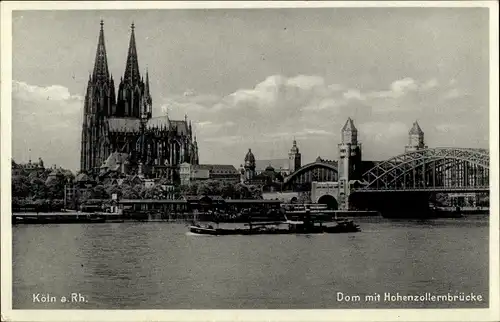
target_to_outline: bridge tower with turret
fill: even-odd
[[[411,152],[428,148],[425,144],[424,137],[424,133],[420,127],[417,121],[416,120],[413,124],[413,125],[408,134],[409,138],[408,145],[405,146],[405,153],[407,152]]]
[[[350,193],[350,186],[353,180],[357,180],[361,179],[362,172],[361,163],[361,145],[358,141],[358,132],[352,119],[349,117],[342,129],[341,134],[341,142],[338,146],[339,155],[338,168],[338,197],[339,209],[345,210],[349,210],[349,203],[348,201]]]

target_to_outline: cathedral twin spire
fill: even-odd
[[[149,84],[149,74],[147,70],[145,83],[140,74],[135,36],[135,26],[132,22],[130,39],[124,75],[119,85],[117,101],[115,102],[113,77],[110,74],[107,59],[107,54],[105,44],[104,29],[103,27],[104,23],[101,19],[99,36],[93,72],[89,80],[89,90],[91,84],[94,89],[96,85],[100,88],[104,85],[108,87],[111,92],[105,90],[104,93],[111,93],[111,103],[114,107],[106,107],[103,114],[111,116],[139,117],[143,115],[150,117],[152,103]]]
[[[100,25],[101,26],[99,36],[94,67],[92,76],[95,81],[107,80],[110,76],[108,67],[103,26],[104,24],[103,20],[101,20]],[[134,85],[138,83],[140,79],[140,76],[134,29],[136,28],[133,22],[131,28],[131,34],[128,51],[125,73],[124,74],[124,81]],[[148,85],[149,78],[147,73],[146,77],[147,87]]]
[[[134,23],[132,23],[131,28],[131,33],[128,52],[125,72],[123,81],[129,84],[134,85],[138,84],[141,79],[139,70],[137,50],[136,48],[135,33],[134,31],[135,27]],[[148,80],[148,75],[147,78]]]
[[[107,61],[107,55],[105,46],[103,26],[104,24],[102,19],[99,25],[101,25],[96,53],[95,62],[93,71],[92,78],[94,82],[99,83],[107,82],[109,79],[109,71]]]
[[[146,68],[145,80],[140,76],[135,34],[135,27],[132,22],[129,45],[124,73],[117,90],[116,97],[113,78],[110,72],[108,65],[104,33],[104,23],[101,19],[95,59],[93,69],[89,75],[89,80],[84,102],[81,146],[80,167],[85,171],[98,169],[109,155],[110,151],[138,152],[144,162],[150,157],[145,155],[146,141],[170,144],[169,137],[166,136],[158,141],[150,136],[154,129],[149,122],[152,117],[152,99],[150,93],[149,74]],[[182,160],[191,158],[197,165],[198,159],[197,142],[191,143],[191,125],[189,125],[189,140],[182,141],[185,146],[180,153]],[[161,153],[152,151],[148,145],[148,153],[152,152],[162,165],[166,152],[163,148]],[[136,138],[137,134],[141,135],[138,148]],[[139,124],[140,133],[136,132]]]
[[[96,54],[94,67],[92,75],[92,79],[96,82],[99,82],[110,79],[110,75],[107,60],[107,55],[105,45],[104,31],[103,28],[104,23],[102,19],[100,22],[100,29]],[[134,31],[135,27],[134,23],[131,24],[131,33],[124,76],[123,81],[129,84],[136,85],[141,80],[139,68],[137,51]],[[149,76],[147,71],[146,73],[146,87],[148,93],[149,91]]]

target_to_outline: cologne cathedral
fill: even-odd
[[[114,80],[108,68],[103,26],[102,20],[93,71],[89,77],[84,104],[84,112],[81,141],[81,171],[91,174],[97,174],[108,171],[119,171],[126,174],[141,173],[147,177],[172,179],[178,171],[179,165],[183,163],[198,164],[198,149],[196,139],[193,135],[191,123],[186,117],[182,120],[171,120],[167,115],[152,117],[152,100],[149,84],[149,75],[146,69],[145,78],[140,74],[134,31],[134,24],[132,24],[127,58],[124,75],[120,79],[117,96],[115,92]]]

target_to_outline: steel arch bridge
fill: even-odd
[[[313,181],[323,182],[328,181],[338,181],[338,170],[336,164],[330,162],[326,162],[322,160],[318,160],[303,166],[299,169],[284,179],[284,185],[287,187],[292,187],[292,186],[310,183]]]
[[[364,182],[364,186],[353,190],[356,191],[416,191],[473,192],[489,191],[489,151],[484,149],[458,148],[429,148],[405,153],[379,163],[363,174],[362,178]]]

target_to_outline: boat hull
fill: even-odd
[[[232,229],[210,228],[195,226],[190,226],[189,231],[194,234],[218,236],[229,235],[265,235],[300,234],[313,234],[336,233],[349,233],[360,232],[359,226],[353,224],[351,225],[340,225],[329,227],[312,227],[308,229],[299,228],[289,229],[271,229],[267,228],[263,229],[262,228],[248,229]]]
[[[17,216],[13,217],[13,224],[61,224],[84,223],[102,223],[106,222],[106,218],[102,216],[65,216],[58,216]]]

